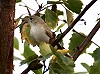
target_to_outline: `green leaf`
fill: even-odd
[[[72,56],[75,51],[76,49],[77,51],[77,47],[82,43],[85,38],[76,33],[73,33],[71,39],[70,37],[69,50],[71,50],[70,54],[71,54]],[[86,48],[87,48],[91,45],[91,41],[87,46]],[[82,34],[85,36],[83,33],[79,33]],[[84,52],[86,52],[85,49]]]
[[[39,46],[41,55],[44,56],[48,55],[48,54],[52,53],[50,48],[48,43],[47,45],[45,42],[41,42]]]
[[[93,57],[95,61],[100,60],[100,48],[98,48],[93,52],[92,57]]]
[[[56,31],[57,32],[66,24],[64,23],[59,26],[58,27]]]
[[[42,67],[41,69],[35,70],[32,71],[36,74],[43,74],[42,71]]]
[[[90,74],[100,74],[100,60],[98,60],[94,62],[93,65],[93,67],[92,65],[89,73]]]
[[[19,43],[17,38],[15,36],[14,39],[14,47],[15,49],[19,49]]]
[[[38,57],[38,55],[34,54],[30,56],[24,60],[21,61],[20,64],[21,65],[28,63],[32,61]]]
[[[53,72],[53,74],[63,74],[68,74],[66,70],[65,72],[64,69],[57,63],[53,63],[50,65],[50,74],[52,74],[51,72]]]
[[[22,61],[23,60],[18,57],[14,56],[14,60],[18,60]]]
[[[78,73],[74,73],[77,74],[87,74],[87,72],[76,72]]]
[[[74,19],[73,14],[71,11],[67,10],[66,9],[67,19],[68,26],[70,26]]]
[[[56,14],[57,12],[57,15],[63,15],[63,11],[57,10]]]
[[[56,26],[58,22],[58,16],[54,13],[56,12],[51,11],[53,10],[46,9],[45,16],[45,20],[48,26],[52,29],[54,29]]]
[[[50,53],[46,55],[41,57],[38,57],[38,60],[45,60],[51,57],[49,56],[52,56],[52,53]]]
[[[89,65],[85,63],[81,63],[82,66],[87,69],[88,72],[90,72],[90,66]]]
[[[73,60],[69,58],[59,52],[57,52],[51,45],[51,49],[53,53],[57,58],[58,59],[54,60],[52,58],[50,67],[52,71],[51,72],[53,71],[54,73],[63,74],[73,74],[74,72],[74,61],[71,61]]]
[[[54,72],[53,67],[56,68],[53,66],[54,67],[50,66],[49,73],[50,74],[58,74]]]
[[[21,2],[21,0],[16,0],[16,3]]]
[[[62,0],[65,6],[73,12],[77,13],[78,15],[81,11],[82,7],[83,4],[81,0]]]
[[[30,49],[29,45],[25,42],[24,43],[24,53],[22,54],[25,58],[29,58],[31,56],[37,54],[35,52]]]

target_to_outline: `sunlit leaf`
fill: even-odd
[[[52,73],[54,74],[68,74],[68,72],[61,67],[58,63],[52,63],[50,66],[50,72],[54,72]],[[51,71],[51,70],[52,70],[53,71]]]
[[[50,68],[51,68],[53,72],[54,70],[54,73],[62,74],[73,74],[74,72],[74,63],[71,58],[66,57],[66,56],[59,52],[57,52],[51,45],[51,49],[53,53],[57,58],[57,60],[51,60],[51,64]],[[61,72],[62,72],[63,73],[61,73]]]
[[[58,27],[56,31],[57,32],[66,24],[64,23],[59,26]]]
[[[39,60],[45,60],[51,57],[52,55],[52,53],[50,53],[44,56],[38,57]]]
[[[65,6],[72,11],[78,14],[81,12],[82,6],[83,4],[81,0],[62,0]]]
[[[26,31],[29,27],[28,23],[23,24],[21,27],[20,25],[20,30],[22,42],[25,38],[27,39]],[[29,43],[29,41],[26,42]]]
[[[28,63],[32,61],[38,57],[38,55],[34,54],[30,56],[27,58],[26,57],[24,61],[23,59],[20,63],[20,65],[22,65]]]
[[[19,43],[17,38],[15,36],[14,39],[14,47],[15,49],[19,49]]]
[[[53,10],[46,9],[45,16],[45,20],[48,26],[52,29],[53,29],[57,26],[58,20],[58,16],[54,13],[56,12],[51,11]]]
[[[64,55],[65,55],[70,51],[66,49],[61,49],[63,50],[57,50],[57,52],[59,52]],[[56,60],[58,58],[54,55],[53,54],[52,60]]]
[[[81,65],[85,68],[86,68],[87,71],[90,72],[90,66],[89,65],[85,63],[81,63]]]
[[[74,19],[73,14],[71,11],[67,10],[66,9],[67,19],[68,26],[70,26]]]
[[[14,56],[14,60],[18,60],[22,61],[23,60],[18,57]]]
[[[100,60],[100,48],[98,48],[93,52],[92,56],[96,62],[97,59],[98,60]]]
[[[56,14],[57,12],[57,15],[63,15],[63,11],[57,10]]]
[[[37,54],[35,52],[30,49],[29,45],[25,42],[24,45],[24,53],[22,55],[26,58],[30,57],[31,56]]]
[[[70,39],[69,48],[67,48],[71,50],[70,54],[73,55],[73,53],[77,50],[79,49],[77,49],[78,47],[78,46],[82,43],[85,38],[76,33],[73,33],[71,38]],[[86,48],[87,48],[91,45],[91,41],[87,46]],[[79,33],[81,34],[85,36],[83,33]],[[86,52],[85,49],[84,52]]]
[[[89,73],[90,74],[100,74],[100,60],[98,60],[94,62],[93,65],[93,67],[92,65]]]
[[[42,71],[42,67],[41,69],[35,70],[32,71],[36,74],[43,74]]]
[[[44,56],[45,56],[51,53],[51,50],[48,43],[47,45],[45,42],[41,42],[39,46],[41,55]]]

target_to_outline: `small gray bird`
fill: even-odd
[[[55,38],[54,34],[48,26],[41,17],[34,15],[30,17],[31,16],[29,16],[24,19],[27,23],[28,21],[28,23],[30,26],[30,35],[37,45],[38,45],[42,42],[50,43],[49,42],[50,39],[54,39]]]

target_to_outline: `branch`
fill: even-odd
[[[74,26],[80,19],[85,13],[97,0],[93,0],[87,5],[86,6],[76,19],[75,19],[69,27],[60,35],[58,37],[52,44],[52,46],[54,46],[67,34]]]
[[[22,22],[22,23],[14,28],[15,29],[21,26],[27,22],[25,21]]]
[[[100,27],[100,21],[99,21],[89,34],[84,40],[80,46],[79,47],[78,53],[77,51],[73,56],[73,60],[75,61],[79,56],[80,55],[87,45],[91,40],[96,33]]]
[[[27,74],[30,70],[31,69],[27,68],[20,74]]]
[[[81,37],[86,38],[87,36],[82,35],[82,34],[77,32],[77,31],[73,29],[73,33],[74,32],[80,35]],[[91,42],[93,43],[100,48],[100,46],[94,42],[92,40]]]

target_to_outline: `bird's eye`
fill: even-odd
[[[30,17],[30,21],[31,20],[34,18]]]

